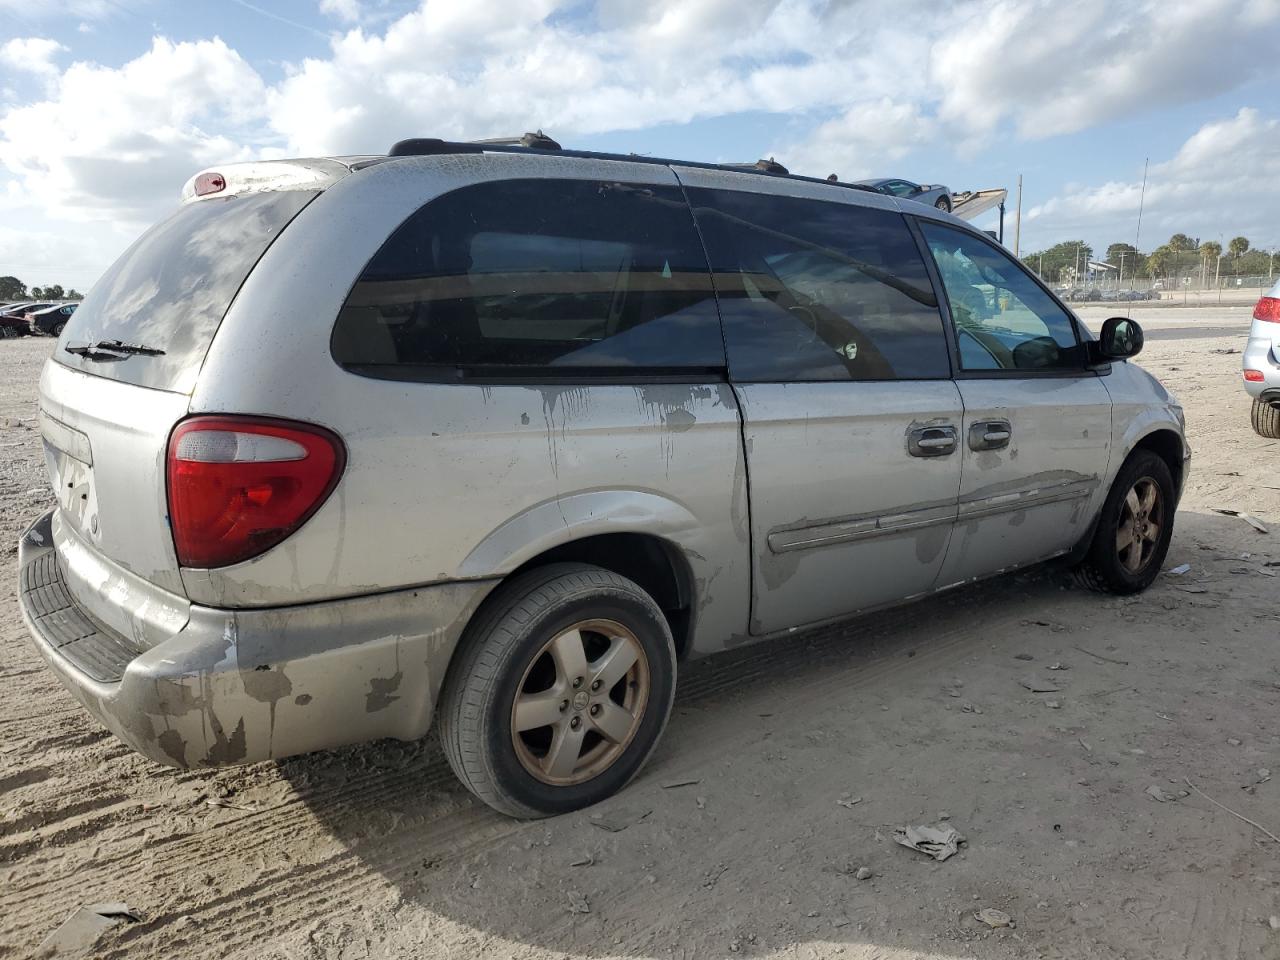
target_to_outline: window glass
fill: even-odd
[[[314,191],[274,191],[206,199],[182,204],[173,214],[147,231],[101,277],[69,319],[61,343],[63,347],[96,343],[107,338],[159,349],[163,354],[135,356],[107,363],[90,361],[59,348],[55,354],[57,362],[100,376],[147,387],[184,392],[191,390],[220,322],[250,271],[292,218],[318,194]]]
[[[971,371],[1081,368],[1083,357],[1070,316],[1010,257],[972,234],[923,220],[920,224],[943,281],[956,332],[962,369]]]
[[[458,189],[427,204],[396,230],[365,269],[338,317],[332,343],[335,359],[359,372],[380,376],[541,376],[540,368],[576,368],[576,373],[641,368],[723,368],[723,342],[706,262],[689,209],[678,187],[539,179],[491,182]]]
[[[711,260],[721,307],[731,376],[741,381],[866,380],[947,378],[950,374],[942,320],[922,257],[902,217],[898,213],[841,203],[723,190],[688,190]]]
[[[906,197],[916,192],[915,185],[905,181],[898,180],[888,182],[887,186],[890,192],[896,196],[901,197]]]

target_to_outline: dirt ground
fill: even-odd
[[[1136,314],[1150,333],[1142,362],[1184,400],[1195,457],[1166,568],[1191,565],[1132,599],[1103,598],[1072,587],[1059,569],[1034,570],[830,629],[688,665],[664,742],[634,785],[599,808],[539,823],[510,822],[477,804],[455,783],[435,742],[379,744],[212,773],[183,773],[146,762],[97,726],[42,666],[20,625],[12,573],[0,582],[0,957],[24,957],[79,904],[123,900],[143,918],[106,934],[94,955],[115,958],[188,957],[324,960],[394,957],[588,958],[840,957],[849,960],[974,957],[1280,958],[1280,935],[1267,921],[1280,913],[1280,845],[1187,787],[1186,780],[1227,807],[1280,834],[1280,566],[1280,490],[1280,443],[1253,435],[1238,369],[1249,307],[1172,309],[1151,305]],[[49,501],[35,426],[35,385],[49,340],[0,342],[0,541],[12,564],[19,529]],[[946,820],[968,838],[959,855],[939,863],[892,842],[894,827]],[[992,930],[973,918],[984,907],[1009,913],[1015,926]],[[1217,508],[1245,509],[1271,527],[1265,535]],[[1051,679],[1061,692],[1033,694],[1018,681]],[[1095,325],[1115,307],[1081,311]]]

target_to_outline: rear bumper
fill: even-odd
[[[1262,382],[1244,380],[1245,391],[1252,397],[1266,399],[1280,399],[1280,360],[1277,356],[1270,339],[1251,336],[1243,352],[1242,365],[1244,370],[1260,370],[1265,378]]]
[[[385,737],[415,739],[427,732],[445,672],[465,624],[496,581],[462,582],[292,607],[226,610],[192,605],[190,620],[177,633],[151,646],[111,630],[90,614],[69,592],[53,542],[50,512],[25,532],[19,546],[20,607],[36,647],[60,680],[93,716],[136,750],[161,763],[188,768],[252,762]]]

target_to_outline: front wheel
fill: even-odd
[[[952,208],[951,202],[948,197],[944,196],[938,199],[935,204],[936,208],[945,212],[950,212]]]
[[[1159,573],[1171,541],[1175,501],[1173,479],[1167,463],[1151,450],[1138,450],[1123,465],[1103,506],[1089,551],[1077,571],[1082,582],[1092,589],[1117,594],[1132,594],[1146,589]]]
[[[626,785],[646,761],[665,727],[674,697],[676,664],[674,644],[665,616],[651,597],[634,582],[601,568],[579,564],[557,564],[528,571],[498,588],[468,629],[446,680],[440,703],[440,736],[446,756],[458,777],[478,798],[506,815],[529,818],[565,813],[601,801]]]

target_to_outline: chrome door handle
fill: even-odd
[[[909,455],[916,457],[935,457],[950,455],[956,447],[956,429],[951,426],[916,428],[907,434],[907,444]]]
[[[1007,446],[1011,438],[1011,424],[1006,420],[977,421],[971,425],[968,434],[968,444],[970,449],[974,451],[984,451],[1001,449]]]

